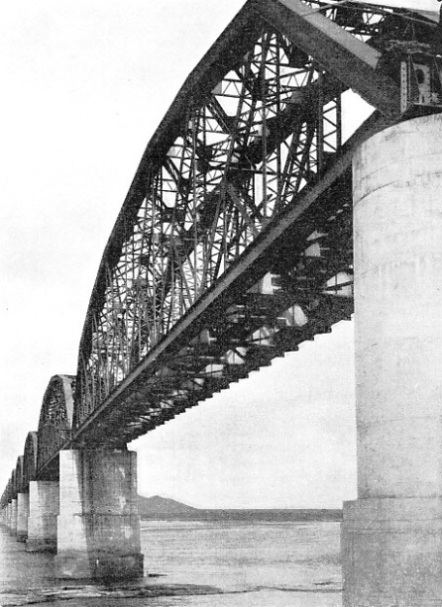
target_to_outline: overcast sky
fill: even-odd
[[[89,298],[104,247],[146,145],[185,78],[243,4],[242,0],[117,0],[95,1],[17,0],[2,7],[0,58],[2,85],[0,121],[0,162],[1,330],[1,449],[0,492],[4,487],[30,430],[36,430],[42,398],[51,376],[60,373],[75,374],[78,344]],[[342,323],[330,334],[303,345],[298,353],[289,355],[132,444],[139,454],[139,491],[145,495],[159,494],[206,507],[334,507],[355,496],[355,446],[352,323]],[[419,1],[420,8],[437,10],[437,1]]]

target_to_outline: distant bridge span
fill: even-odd
[[[57,481],[60,451],[105,448],[124,449],[127,443],[214,394],[318,334],[330,331],[333,324],[351,316],[353,309],[352,184],[351,167],[354,153],[367,138],[416,111],[423,113],[437,110],[439,85],[432,82],[431,97],[418,77],[418,65],[435,66],[426,42],[433,37],[434,20],[419,13],[354,2],[332,5],[313,0],[249,0],[187,79],[145,151],[102,258],[81,337],[76,376],[54,375],[44,396],[38,431],[30,433],[1,501],[3,509],[34,481]],[[352,110],[342,105],[343,96],[350,88],[374,107],[374,113],[343,143],[342,122]]]

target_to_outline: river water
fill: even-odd
[[[252,522],[178,522],[142,521],[142,548],[145,555],[145,577],[143,581],[128,585],[105,586],[83,581],[56,580],[54,573],[54,556],[46,554],[30,554],[5,531],[0,530],[0,606],[35,604],[49,602],[56,607],[158,607],[341,607],[341,570],[339,550],[340,523]]]

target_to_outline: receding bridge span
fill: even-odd
[[[133,456],[125,450],[127,443],[178,415],[288,351],[292,351],[353,314],[353,225],[352,162],[362,144],[383,130],[411,118],[440,112],[440,67],[430,45],[435,27],[433,15],[357,2],[329,4],[313,0],[249,0],[188,77],[146,149],[103,254],[81,336],[76,375],[54,375],[43,398],[38,432],[30,432],[1,500],[5,521],[34,550],[57,543],[59,556],[69,553],[60,566],[72,573],[75,556],[60,520],[68,521],[69,500],[77,500],[62,478],[97,479],[104,469],[112,481],[123,468],[128,479],[133,477]],[[373,107],[372,116],[362,122],[342,100],[351,89]],[[124,495],[129,507],[121,516],[136,536],[135,487],[128,482]],[[141,566],[138,556],[128,561],[122,553],[124,576]],[[350,120],[358,125],[353,135],[343,142],[342,124]],[[46,523],[59,516],[58,533],[44,537]],[[98,501],[113,500],[111,489],[102,488]],[[42,511],[49,518],[44,525],[36,522]],[[114,464],[105,463],[105,453],[114,453]],[[95,507],[84,512],[90,517],[101,511]],[[135,541],[127,551],[140,555]],[[100,564],[91,573],[100,577]],[[33,538],[27,518],[33,520]]]

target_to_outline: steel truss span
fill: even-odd
[[[147,167],[145,195],[128,224],[124,216],[126,238],[112,264],[106,259],[100,285],[100,307],[94,310],[81,352],[75,426],[87,418],[114,390],[208,290],[221,278],[274,217],[293,203],[300,191],[312,185],[341,144],[340,97],[323,82],[323,74],[308,56],[295,50],[281,34],[259,28],[250,49],[203,99],[192,98],[184,113],[177,134],[159,166]],[[142,411],[149,418],[161,408],[175,409],[177,401],[186,402],[213,380],[229,379],[229,371],[240,371],[248,359],[272,345],[275,328],[251,321],[237,345],[226,338],[232,324],[243,325],[241,319],[250,313],[262,315],[261,303],[281,287],[276,276],[250,291],[257,310],[240,310],[246,302],[225,310],[224,320],[197,332],[174,357],[173,368],[168,364],[154,372]],[[312,233],[312,251],[327,234]]]
[[[256,369],[317,334],[329,331],[332,324],[352,314],[351,178],[348,164],[341,163],[333,181],[319,194],[324,177],[356,142],[342,149],[342,95],[353,83],[339,59],[318,62],[311,46],[319,43],[312,33],[307,40],[292,30],[313,17],[313,28],[319,29],[318,18],[349,34],[347,43],[359,62],[353,76],[357,88],[362,74],[371,102],[374,98],[388,120],[396,118],[398,84],[386,74],[373,72],[394,26],[402,38],[412,38],[424,26],[421,19],[411,21],[386,9],[362,5],[338,6],[319,11],[320,3],[250,1],[187,80],[148,147],[105,252],[89,308],[80,348],[73,432],[79,442],[122,445],[171,418]],[[313,205],[296,219],[297,241],[286,235],[244,270],[232,286],[227,282],[237,266],[289,211],[299,208],[316,187]],[[200,315],[194,312],[203,299],[208,303]],[[221,284],[218,298],[213,290]],[[370,69],[372,82],[365,82]]]
[[[417,13],[353,2],[339,5],[293,0],[249,0],[187,79],[146,150],[107,245],[94,286],[81,339],[76,377],[54,376],[44,398],[38,436],[28,435],[24,461],[19,464],[2,499],[7,502],[21,481],[53,477],[59,449],[71,447],[124,447],[127,443],[214,394],[318,334],[330,331],[333,324],[352,315],[352,227],[351,162],[354,150],[368,136],[400,119],[400,62],[391,50],[392,42],[423,44],[433,35],[434,24]],[[342,138],[342,124],[351,110],[342,103],[347,90],[353,89],[373,106],[374,113],[346,143]]]

